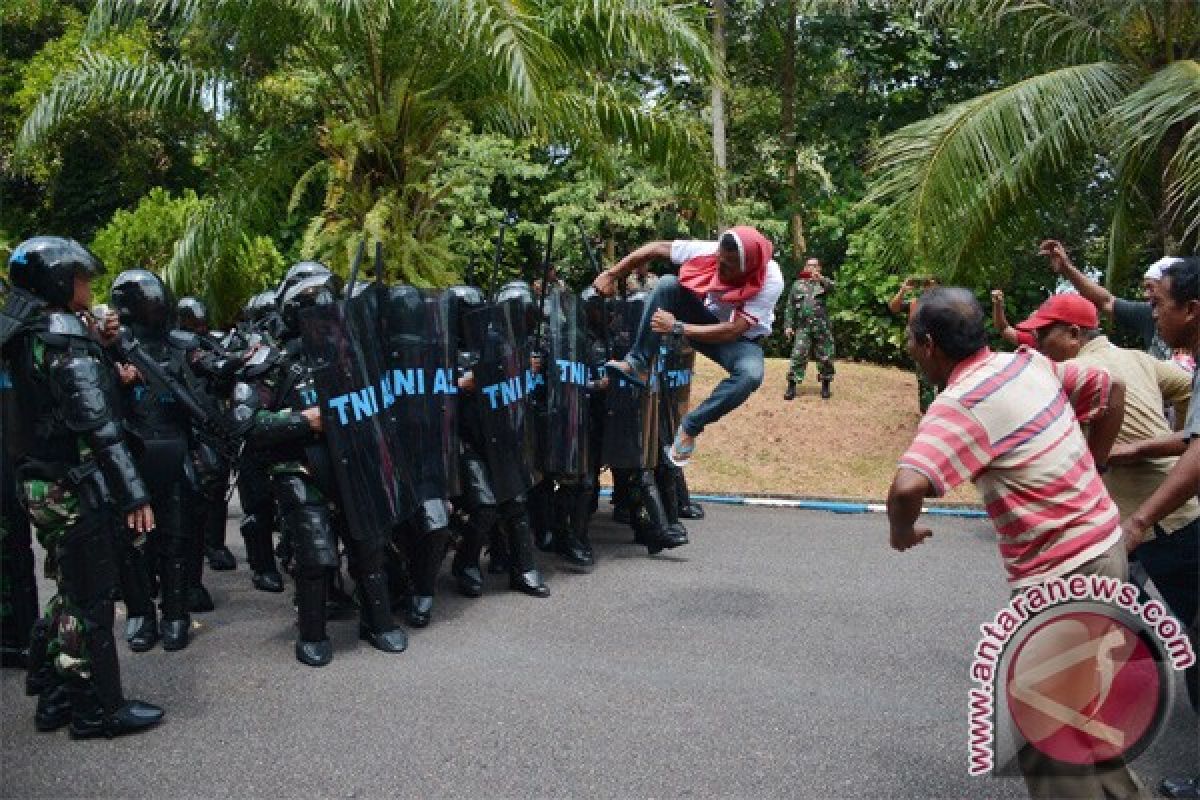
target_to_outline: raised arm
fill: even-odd
[[[1020,338],[1016,329],[1010,325],[1006,317],[1004,306],[1004,294],[1002,290],[996,289],[991,291],[993,324],[1000,336],[1006,341],[1015,346],[1020,345]]]
[[[593,285],[600,294],[610,296],[614,293],[617,281],[626,277],[635,270],[656,260],[670,260],[672,243],[668,240],[647,243],[628,254],[615,265],[604,270],[594,280]]]
[[[905,279],[892,299],[888,303],[888,308],[894,314],[900,314],[903,312],[904,300],[909,291],[913,288],[914,282],[911,277]]]
[[[1102,312],[1111,316],[1115,307],[1115,298],[1109,291],[1080,271],[1071,261],[1064,246],[1058,240],[1045,240],[1040,245],[1039,254],[1048,258],[1051,269],[1057,274],[1067,279],[1081,295],[1090,301]]]

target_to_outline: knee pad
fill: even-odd
[[[328,509],[323,506],[304,505],[291,509],[286,515],[284,519],[295,555],[296,564],[301,569],[335,567],[339,564],[337,549]]]

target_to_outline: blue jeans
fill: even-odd
[[[764,358],[761,345],[745,339],[719,343],[691,342],[694,349],[720,365],[729,373],[703,402],[684,417],[681,426],[688,435],[698,436],[709,423],[716,421],[743,403],[762,384],[764,373]],[[721,321],[705,307],[701,299],[681,285],[675,276],[667,275],[660,278],[649,298],[635,339],[626,360],[638,371],[646,371],[652,358],[658,351],[662,335],[651,330],[651,318],[656,310],[665,308],[685,323],[708,325],[717,324]]]

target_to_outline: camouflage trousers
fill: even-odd
[[[835,354],[834,341],[828,318],[824,314],[806,313],[801,312],[797,318],[795,330],[795,339],[792,351],[789,376],[797,383],[802,383],[810,357],[818,362],[819,377],[823,380],[832,378],[835,373],[833,361]]]
[[[64,677],[90,677],[90,666],[86,644],[86,623],[78,607],[69,599],[70,593],[63,585],[57,559],[60,546],[73,528],[81,523],[82,515],[78,495],[63,483],[45,480],[27,480],[21,485],[22,501],[38,540],[47,553],[44,568],[46,577],[55,581],[58,592],[46,603],[41,624],[45,626],[49,636],[47,655],[56,671]]]

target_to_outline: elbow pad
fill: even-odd
[[[64,424],[71,430],[78,433],[85,433],[95,431],[114,422],[98,360],[85,354],[65,353],[52,362],[51,379],[61,392],[62,402],[61,413]]]
[[[148,503],[150,499],[148,491],[137,470],[130,452],[123,441],[119,440],[93,452],[96,463],[115,502],[123,512],[127,513]]]

